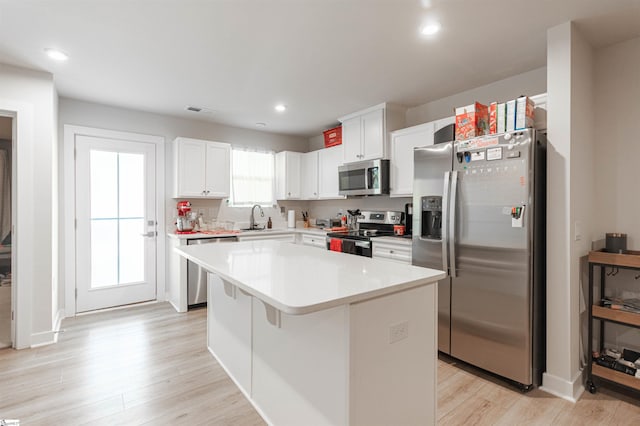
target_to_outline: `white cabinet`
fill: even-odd
[[[343,157],[344,145],[338,145],[333,147],[322,149],[318,151],[318,198],[323,199],[342,199],[346,197],[339,194],[338,168],[343,162]]]
[[[283,151],[276,154],[275,159],[276,196],[277,200],[296,199],[301,199],[301,174],[300,170],[302,154],[298,152]]]
[[[229,196],[230,180],[230,154],[231,144],[179,137],[174,140],[174,161],[175,173],[173,197],[178,198],[184,197],[195,198],[223,198]]]
[[[318,199],[318,151],[314,151],[302,154],[301,159],[301,199]]]
[[[326,244],[326,235],[310,234],[301,234],[301,243],[304,245],[311,246],[319,248],[326,250],[327,249]]]
[[[342,137],[344,148],[344,163],[354,162],[388,157],[387,143],[388,139],[387,133],[402,127],[405,121],[405,108],[390,104],[384,103],[359,112],[338,119],[342,122]]]
[[[372,242],[372,258],[381,258],[395,261],[400,263],[411,264],[412,260],[412,251],[411,240],[407,239],[407,241],[400,240],[397,242],[383,241],[377,238]]]
[[[448,117],[443,119],[395,131],[391,133],[390,174],[390,197],[410,197],[413,193],[413,181],[414,175],[413,160],[413,152],[415,147],[432,145],[434,142],[434,133],[438,130],[450,124],[454,123],[456,117]]]
[[[255,234],[247,235],[242,234],[238,235],[238,241],[242,242],[246,241],[267,240],[275,240],[294,243],[295,241],[295,233],[293,232],[286,233],[270,234],[270,231],[264,231]]]
[[[408,196],[412,196],[413,190],[414,167],[413,166],[414,160],[413,156],[415,147],[425,146],[433,144],[433,123],[427,123],[391,132],[390,178],[390,197]]]

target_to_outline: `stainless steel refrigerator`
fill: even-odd
[[[526,389],[540,384],[545,358],[545,289],[546,141],[544,135],[529,129],[520,131],[422,147],[414,149],[413,248],[413,265],[447,270],[448,277],[438,282],[438,345],[441,352],[508,379]]]

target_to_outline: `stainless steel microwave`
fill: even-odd
[[[339,179],[339,194],[349,196],[378,195],[389,194],[389,160],[381,159],[376,159],[343,165],[338,167]]]

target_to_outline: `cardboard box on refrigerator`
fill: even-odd
[[[496,134],[497,132],[497,106],[498,106],[497,102],[492,102],[489,106],[489,134]]]
[[[497,106],[497,133],[504,133],[506,130],[506,103],[499,103]]]
[[[506,132],[510,132],[515,130],[516,108],[516,100],[512,100],[507,102],[506,103]]]
[[[516,99],[516,111],[515,126],[515,130],[520,130],[533,127],[534,123],[534,110],[535,106],[533,101],[529,98],[525,96],[522,96]]]
[[[487,134],[489,129],[489,112],[487,106],[476,102],[477,103],[463,107],[455,108],[456,119],[455,140],[463,140]]]

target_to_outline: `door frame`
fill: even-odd
[[[33,216],[27,217],[29,213],[35,211],[35,201],[33,197],[33,166],[30,162],[30,153],[34,152],[35,142],[34,135],[35,131],[34,106],[30,103],[0,99],[0,115],[12,118],[12,206],[12,284],[11,305],[13,310],[11,329],[13,349],[21,349],[30,347],[32,342],[32,315],[33,267],[30,260],[35,247],[33,226],[29,226],[29,222],[33,223]],[[18,212],[25,212],[23,217],[18,216]]]
[[[166,296],[165,283],[165,197],[165,137],[150,135],[80,126],[64,124],[64,162],[65,166],[63,171],[64,193],[64,243],[65,309],[65,317],[76,316],[76,300],[75,296],[76,284],[76,235],[75,224],[76,214],[75,209],[76,201],[75,186],[75,141],[77,136],[99,137],[156,144],[156,215],[157,221],[156,254],[156,283],[157,289],[156,296],[157,300],[165,300]]]

